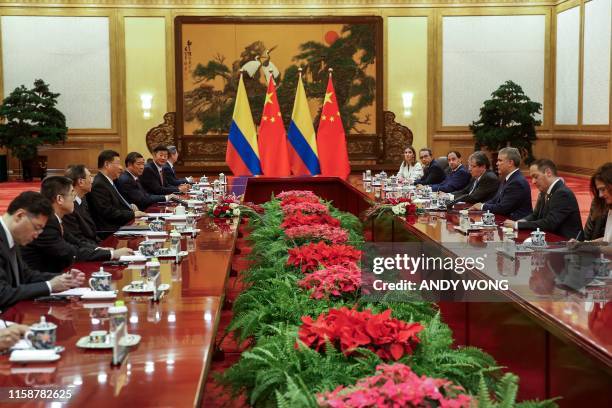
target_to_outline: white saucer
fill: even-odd
[[[149,293],[153,292],[153,288],[146,286],[140,289],[133,288],[131,284],[123,287],[122,291],[124,292],[137,293]]]
[[[153,292],[153,288],[148,287],[148,286],[142,289],[135,289],[130,286],[132,285],[127,285],[122,289],[124,292],[137,293],[151,293]],[[165,283],[159,285],[158,288],[159,291],[166,291],[170,289],[170,285]]]
[[[9,361],[22,363],[29,362],[49,362],[59,360],[61,355],[57,354],[53,349],[51,350],[14,350],[11,354]]]
[[[113,291],[91,291],[86,293],[81,296],[81,300],[89,300],[110,299],[116,299],[117,295],[116,291],[112,290]]]
[[[111,343],[107,342],[108,343],[90,343],[89,336],[84,336],[78,340],[76,344],[78,348],[95,349],[109,349],[113,347]],[[140,342],[142,336],[135,334],[128,334],[122,343],[122,345],[128,347],[136,345]]]

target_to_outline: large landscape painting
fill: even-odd
[[[228,134],[239,77],[242,70],[255,124],[259,123],[265,97],[267,79],[271,74],[276,81],[279,101],[285,124],[290,120],[298,77],[298,69],[302,67],[304,83],[316,129],[328,78],[328,69],[333,68],[333,78],[341,114],[347,135],[374,134],[380,133],[382,105],[380,92],[381,68],[380,54],[381,40],[381,19],[374,17],[295,19],[243,19],[176,17],[177,49],[177,133],[179,137],[196,138]]]

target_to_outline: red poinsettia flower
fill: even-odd
[[[333,227],[328,225],[317,224],[313,225],[305,225],[288,228],[284,231],[285,235],[288,239],[296,240],[319,241],[323,240],[332,243],[345,243],[348,239],[348,231],[340,227]]]
[[[320,242],[307,244],[294,248],[288,250],[289,256],[287,261],[287,265],[301,268],[302,272],[307,273],[323,267],[327,267],[335,265],[349,266],[359,261],[363,252],[348,245],[333,244],[331,245],[321,241]]]
[[[350,355],[359,347],[367,348],[375,353],[385,360],[398,360],[407,354],[411,354],[420,340],[417,335],[424,327],[418,323],[408,323],[391,317],[391,309],[379,314],[374,314],[369,310],[360,311],[343,307],[339,309],[330,309],[327,313],[323,313],[314,320],[309,317],[302,317],[303,323],[298,332],[298,338],[306,345],[318,351],[323,351],[326,340],[338,348],[344,353]]]
[[[328,214],[329,210],[327,206],[318,202],[299,202],[287,204],[282,206],[283,213],[286,216],[299,212],[306,214]]]
[[[293,205],[307,203],[320,203],[320,199],[319,198],[315,196],[311,197],[297,197],[291,196],[293,197],[289,197],[282,199],[280,204],[282,208],[283,208],[289,205]]]
[[[363,408],[369,407],[386,408],[398,407],[417,408],[435,406],[446,408],[469,408],[472,403],[471,397],[465,393],[463,388],[447,380],[416,375],[408,366],[401,364],[382,364],[376,367],[376,374],[361,379],[353,386],[339,386],[334,391],[317,394],[318,404],[322,407],[338,408],[342,407]]]
[[[284,191],[275,196],[279,199],[283,200],[291,198],[314,198],[318,199],[318,198],[312,191],[308,190],[290,190],[288,191]]]
[[[298,286],[308,290],[312,290],[310,297],[316,299],[327,298],[331,296],[341,296],[347,293],[354,293],[361,287],[361,272],[355,263],[353,263],[349,266],[335,265],[324,269],[318,270],[305,276],[303,279],[298,282]]]
[[[292,214],[285,217],[283,223],[281,224],[281,228],[285,229],[298,226],[307,225],[321,224],[325,224],[336,227],[340,227],[340,221],[332,217],[328,214],[305,214],[301,211],[297,211]]]

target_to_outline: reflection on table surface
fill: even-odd
[[[237,232],[238,220],[214,220],[202,216],[197,225],[201,232],[196,237],[182,236],[181,248],[189,253],[179,265],[172,260],[161,260],[161,283],[170,284],[170,289],[158,304],[150,300],[150,294],[126,293],[122,289],[133,281],[146,280],[145,264],[132,264],[128,267],[104,267],[112,276],[112,285],[128,308],[128,332],[142,336],[141,343],[131,349],[127,358],[120,367],[110,367],[111,351],[77,348],[76,342],[94,330],[108,330],[108,308],[115,301],[21,302],[5,312],[2,319],[29,324],[38,321],[41,315],[46,315],[48,320],[57,324],[57,344],[66,348],[59,361],[51,363],[18,365],[10,363],[7,356],[0,357],[0,387],[27,387],[38,385],[65,387],[73,386],[70,406],[81,406],[94,400],[101,405],[139,403],[145,398],[157,405],[170,406],[194,405],[201,391],[202,379],[210,359],[226,281],[230,268]],[[103,242],[104,246],[137,248],[144,238],[120,239],[112,236]],[[100,263],[82,263],[74,265],[89,275],[100,268]],[[162,211],[163,207],[149,210]]]
[[[612,301],[612,279],[593,277],[592,264],[600,255],[582,247],[580,252],[569,250],[563,238],[547,232],[546,239],[550,245],[546,250],[529,253],[519,253],[513,258],[496,253],[496,248],[502,248],[504,239],[501,227],[476,231],[465,234],[454,228],[460,223],[458,211],[439,211],[411,217],[395,217],[391,226],[395,231],[392,238],[400,240],[418,238],[421,242],[435,242],[442,254],[446,251],[461,256],[468,254],[487,253],[486,266],[477,276],[483,278],[508,280],[510,289],[501,300],[511,301],[555,331],[563,331],[564,335],[584,347],[596,357],[612,368]],[[374,202],[374,193],[365,193],[360,176],[350,176],[348,183]],[[517,244],[530,237],[531,231],[520,230],[515,233]],[[477,212],[470,212],[470,218],[474,221],[481,221],[481,215]],[[496,215],[496,224],[501,225],[506,218]]]

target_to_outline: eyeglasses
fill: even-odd
[[[430,157],[429,155],[424,155],[420,156],[420,159],[422,159]]]
[[[35,224],[33,221],[33,217],[28,214],[27,216],[26,214],[27,219],[29,220],[35,231],[35,232],[39,233],[43,231],[44,230],[44,226],[40,226]]]

